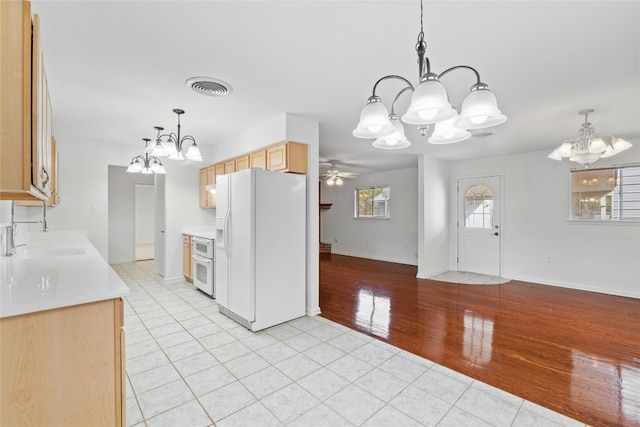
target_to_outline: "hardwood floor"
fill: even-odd
[[[320,254],[320,304],[322,316],[372,336],[585,423],[596,426],[640,426],[640,300],[517,281],[499,285],[464,285],[416,278],[417,267],[329,254]]]

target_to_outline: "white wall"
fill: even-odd
[[[215,226],[215,210],[199,208],[199,169],[209,164],[205,162],[197,167],[186,167],[178,161],[167,160],[163,162],[167,171],[165,178],[165,268],[164,275],[165,281],[183,280],[183,252],[182,232],[184,226]]]
[[[342,186],[327,186],[325,182],[322,183],[322,203],[333,203],[331,209],[322,212],[322,241],[332,244],[332,253],[407,264],[416,265],[418,253],[418,174],[417,167],[362,175],[354,179],[345,179]],[[357,187],[389,185],[391,197],[390,204],[391,219],[354,219],[354,192]]]
[[[513,279],[626,296],[640,297],[640,223],[612,224],[568,222],[570,199],[570,169],[579,165],[572,162],[557,162],[547,158],[546,151],[451,163],[449,193],[454,195],[457,178],[481,175],[502,175],[504,186],[502,195],[504,204],[502,231],[503,255],[503,276]],[[633,148],[614,157],[599,161],[592,167],[604,167],[614,165],[640,162],[640,141],[636,140]],[[456,270],[455,255],[457,248],[457,239],[455,227],[456,204],[455,197],[451,197],[449,205],[450,243],[450,268]],[[551,255],[552,263],[546,262]]]
[[[153,175],[151,178],[151,185],[135,184],[135,204],[134,208],[135,226],[135,244],[146,243],[154,243],[154,221],[155,201],[153,181]]]
[[[417,277],[424,278],[440,273],[449,269],[449,201],[450,195],[448,190],[449,176],[449,166],[447,162],[423,155],[419,157],[418,174],[419,179],[418,188],[419,215],[418,220],[418,270]]]
[[[59,167],[58,174],[59,191],[61,200],[59,205],[48,209],[48,225],[50,230],[62,230],[85,229],[88,238],[106,261],[108,259],[108,165],[127,166],[132,157],[140,153],[142,147],[119,144],[111,144],[107,146],[89,141],[75,141],[58,140]],[[21,209],[21,218],[27,215],[30,219],[37,220],[41,218],[41,208],[30,207]],[[38,230],[38,225],[29,227],[33,232]]]
[[[315,315],[320,313],[319,302],[319,252],[318,229],[318,190],[317,186],[319,154],[319,123],[293,114],[283,113],[232,138],[214,146],[213,154],[211,163],[215,163],[242,155],[282,141],[293,141],[308,144],[307,202],[307,213],[306,217],[307,231],[307,252],[306,309],[307,315]]]
[[[118,166],[108,166],[108,202],[107,206],[108,226],[108,263],[134,262],[135,258],[135,190],[137,184],[153,185],[153,175],[133,174],[126,172],[126,167]]]

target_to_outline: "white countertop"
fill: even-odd
[[[33,232],[18,237],[17,242],[19,246],[16,254],[10,257],[0,257],[0,318],[122,297],[129,294],[129,289],[89,241],[84,230],[67,231]]]
[[[216,229],[215,231],[215,226],[183,226],[183,234],[210,239],[215,239]]]

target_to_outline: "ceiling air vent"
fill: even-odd
[[[225,96],[233,92],[233,88],[227,83],[220,80],[208,77],[192,77],[186,81],[186,85],[196,92],[203,95],[216,97]]]

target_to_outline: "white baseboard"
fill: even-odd
[[[321,314],[321,312],[320,307],[311,308],[307,307],[306,309],[306,313],[305,314],[312,317]]]
[[[631,293],[627,292],[588,286],[566,282],[557,282],[559,281],[550,282],[546,280],[533,277],[516,276],[512,276],[511,279],[514,280],[535,283],[545,285],[554,286],[571,289],[599,293],[609,295],[619,296],[640,299],[640,292],[636,293]]]
[[[344,251],[339,251],[332,249],[332,254],[341,255],[374,260],[381,261],[403,264],[417,266],[417,260],[409,260],[400,258],[396,258],[384,257],[368,254]]]

